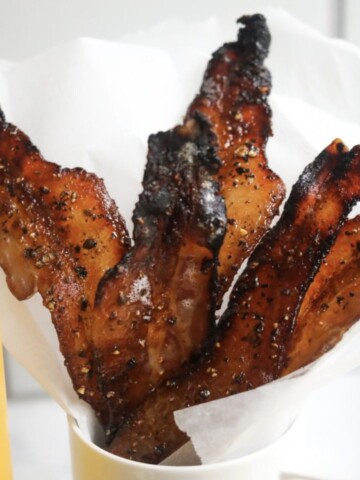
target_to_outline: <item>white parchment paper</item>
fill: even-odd
[[[149,134],[170,128],[180,121],[189,101],[198,90],[206,63],[212,51],[223,43],[236,38],[236,25],[230,32],[214,19],[191,25],[184,24],[175,19],[144,32],[138,32],[117,42],[89,39],[74,40],[14,66],[0,63],[0,102],[8,120],[16,124],[29,135],[48,160],[70,167],[81,166],[105,179],[105,183],[131,230],[131,213],[141,188],[141,181],[146,158],[146,140]],[[280,10],[265,11],[273,38],[270,57],[267,63],[273,74],[273,92],[271,96],[274,136],[269,142],[268,155],[271,167],[282,176],[289,190],[306,164],[337,136],[350,146],[360,142],[360,96],[356,95],[360,77],[360,51],[342,41],[329,40]],[[354,326],[336,347],[314,364],[291,376],[252,391],[187,409],[174,414],[179,427],[188,433],[202,462],[211,463],[250,453],[274,441],[288,429],[299,411],[306,395],[318,387],[360,365],[360,324]],[[60,353],[49,313],[44,309],[38,296],[20,304],[10,295],[2,273],[0,279],[0,316],[5,346],[64,409],[78,420],[84,432],[93,437],[94,421],[90,410],[74,393]],[[172,462],[187,464],[193,462],[192,447],[188,445],[173,457]]]

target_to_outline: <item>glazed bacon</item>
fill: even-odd
[[[221,319],[213,349],[205,352],[199,364],[186,375],[169,381],[148,398],[118,432],[109,449],[113,453],[143,462],[157,463],[166,457],[187,440],[187,436],[176,427],[173,416],[175,410],[247,390],[269,382],[283,375],[286,367],[288,347],[296,324],[296,320],[303,298],[323,259],[328,252],[351,207],[360,197],[360,166],[359,147],[355,147],[349,154],[341,141],[336,140],[305,170],[293,188],[282,215],[276,226],[269,231],[251,256],[247,267],[234,287],[228,307]]]
[[[264,16],[258,15],[244,16],[239,19],[240,27],[237,41],[226,44],[214,53],[206,71],[200,92],[188,109],[186,119],[191,119],[199,116],[207,122],[216,138],[221,165],[217,175],[220,186],[220,192],[225,201],[228,221],[226,233],[219,254],[217,302],[220,306],[224,294],[229,287],[238,269],[255,247],[268,228],[284,198],[285,190],[283,182],[268,166],[265,151],[268,138],[271,134],[271,111],[267,100],[271,89],[271,76],[269,71],[264,65],[264,61],[268,55],[270,42],[270,35]]]
[[[127,404],[140,401],[168,370],[174,373],[204,339],[210,324],[212,299],[210,286],[213,277],[214,255],[221,243],[226,225],[225,208],[211,173],[219,165],[207,128],[194,121],[185,126],[152,138],[144,184],[147,188],[141,197],[136,212],[135,248],[119,263],[129,244],[125,228],[112,201],[108,198],[100,180],[80,169],[67,170],[45,161],[25,135],[13,126],[3,123],[0,148],[3,187],[1,191],[3,256],[1,260],[10,288],[19,299],[27,298],[38,290],[51,313],[70,375],[79,396],[90,403],[105,424],[110,428],[118,409],[122,412]],[[123,328],[122,318],[116,317],[116,308],[121,309],[126,304],[129,320]],[[117,372],[116,395],[109,394],[109,386]],[[108,353],[110,360],[103,375],[102,361]],[[127,373],[137,366],[135,380]],[[149,365],[144,358],[144,352],[150,352]],[[125,391],[125,402],[119,403],[119,397]],[[114,374],[110,367],[111,360],[115,366]],[[116,410],[112,409],[112,401],[116,401]],[[153,304],[153,298],[162,303]],[[98,289],[96,306],[95,293]]]
[[[287,361],[283,374],[290,373],[314,361],[340,341],[343,335],[360,317],[360,215],[355,218],[347,221],[341,229],[336,241],[320,268],[315,278],[311,284],[302,304],[296,323],[294,331],[287,350]]]
[[[268,166],[264,148],[271,133],[271,112],[267,100],[271,86],[270,73],[264,66],[271,38],[263,15],[242,16],[238,39],[219,48],[210,61],[199,93],[188,109],[182,125],[151,136],[142,192],[134,212],[134,243],[132,247],[122,218],[100,179],[80,169],[65,169],[45,161],[26,135],[5,121],[0,109],[0,266],[4,269],[10,290],[21,300],[39,292],[55,326],[66,365],[78,395],[91,405],[105,428],[110,452],[140,461],[158,463],[188,439],[174,423],[173,411],[261,386],[312,361],[335,344],[358,317],[358,271],[360,246],[360,217],[344,223],[352,205],[360,198],[360,146],[349,152],[340,140],[335,140],[303,173],[293,188],[277,226],[267,231],[284,197],[284,184]],[[248,265],[233,287],[228,307],[215,327],[215,313],[241,264],[251,254]]]
[[[268,53],[270,37],[264,16],[242,17],[238,40],[225,45],[214,54],[206,72],[200,92],[190,106],[182,126],[150,137],[148,161],[143,184],[144,189],[134,214],[134,248],[124,259],[101,283],[97,297],[93,336],[98,369],[105,395],[113,412],[115,425],[119,416],[139,403],[161,382],[177,373],[193,354],[197,353],[211,333],[214,323],[215,303],[219,304],[237,269],[263,235],[277,211],[284,195],[283,182],[268,168],[264,150],[271,129],[270,120],[271,114],[267,101],[271,85],[270,75],[263,62]]]
[[[96,363],[104,393],[113,414],[112,423],[108,425],[109,434],[117,424],[119,417],[141,402],[162,380],[174,375],[190,357],[204,342],[214,324],[214,272],[216,265],[217,253],[225,232],[226,218],[224,202],[218,191],[216,172],[220,165],[216,156],[212,137],[207,125],[192,121],[171,131],[151,136],[149,142],[149,155],[143,184],[144,188],[134,213],[134,246],[121,263],[108,273],[99,286],[92,333]]]
[[[264,17],[257,15],[240,19],[242,24],[237,42],[227,44],[215,53],[209,65],[199,94],[189,108],[183,125],[150,137],[148,160],[143,183],[144,188],[134,213],[134,247],[121,259],[129,244],[124,230],[111,234],[121,239],[121,251],[112,256],[107,253],[108,223],[115,207],[108,201],[110,209],[103,225],[99,224],[100,214],[88,208],[97,198],[91,185],[87,188],[90,175],[78,170],[67,171],[43,161],[29,142],[30,161],[17,156],[11,159],[10,181],[16,178],[24,179],[24,188],[29,189],[29,205],[33,197],[42,209],[42,215],[49,224],[48,233],[62,240],[74,266],[65,268],[60,262],[66,253],[56,253],[52,243],[47,255],[36,245],[27,248],[27,255],[34,260],[31,269],[28,265],[21,285],[18,277],[12,283],[13,292],[23,284],[30,285],[28,277],[32,277],[32,287],[17,296],[24,299],[40,286],[45,304],[52,311],[62,350],[77,392],[94,406],[94,395],[101,396],[95,409],[104,421],[110,434],[126,414],[146,397],[163,380],[178,373],[211,335],[215,321],[215,310],[238,267],[260,239],[274,216],[284,195],[284,183],[268,168],[264,151],[267,139],[271,132],[270,120],[271,114],[267,101],[271,84],[270,75],[263,62],[268,53],[270,37]],[[46,259],[43,272],[49,271],[57,258],[53,281],[44,273],[38,281],[36,262]],[[76,360],[70,355],[68,333],[63,323],[71,327],[70,331],[80,338],[72,350]],[[3,261],[10,284],[15,271]],[[68,321],[59,314],[72,311]],[[103,265],[99,254],[100,248],[105,255]],[[5,231],[4,242],[10,238]]]
[[[40,291],[45,307],[50,311],[59,339],[60,347],[75,389],[81,398],[85,399],[103,419],[107,417],[106,408],[93,371],[93,360],[88,312],[93,309],[97,285],[104,273],[122,258],[128,247],[129,242],[124,222],[108,195],[101,179],[80,169],[62,169],[58,165],[45,161],[26,135],[17,128],[1,120],[0,126],[0,265],[5,270],[8,285],[13,294],[21,301]]]

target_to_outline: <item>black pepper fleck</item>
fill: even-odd
[[[128,368],[131,369],[135,368],[137,366],[137,362],[135,358],[131,358],[127,363]]]
[[[90,249],[94,248],[97,244],[97,243],[94,239],[90,238],[86,240],[85,240],[83,244],[83,248],[86,249]]]
[[[75,272],[79,275],[80,278],[86,278],[87,276],[87,272],[86,268],[81,266],[78,266],[74,268]]]

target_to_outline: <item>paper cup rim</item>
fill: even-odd
[[[250,462],[255,458],[259,456],[265,455],[271,450],[276,447],[286,434],[291,428],[294,422],[273,442],[260,449],[238,458],[226,460],[209,464],[193,465],[186,465],[182,466],[176,465],[157,465],[130,460],[113,454],[100,447],[88,439],[81,430],[75,418],[70,415],[67,415],[68,423],[69,427],[78,438],[89,448],[98,454],[103,456],[113,462],[130,467],[134,467],[149,472],[151,471],[156,472],[174,472],[174,469],[178,469],[185,470],[190,473],[193,472],[217,470],[222,467],[229,467]]]

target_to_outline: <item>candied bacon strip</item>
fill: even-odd
[[[98,282],[107,271],[121,260],[130,243],[123,219],[118,212],[115,202],[109,198],[102,179],[80,168],[62,168],[55,164],[44,160],[40,155],[36,147],[29,143],[26,147],[29,154],[15,155],[8,163],[8,168],[12,176],[25,181],[34,199],[46,209],[46,214],[51,218],[55,225],[57,235],[69,248],[78,264],[77,271],[80,278],[87,278],[87,296],[84,300],[92,308]]]
[[[20,300],[30,297],[37,291],[41,294],[44,304],[50,312],[59,338],[60,347],[73,384],[80,397],[89,402],[100,417],[107,418],[106,408],[93,371],[93,362],[88,321],[88,313],[93,307],[96,288],[100,279],[106,271],[121,259],[128,246],[128,238],[124,223],[113,202],[109,197],[101,180],[81,169],[63,169],[52,163],[45,161],[26,135],[10,124],[0,121],[0,264],[5,272],[10,290]]]
[[[271,132],[270,118],[271,114],[267,101],[271,85],[270,74],[262,64],[268,52],[270,37],[264,16],[242,17],[243,27],[236,42],[226,44],[216,52],[210,62],[199,94],[189,108],[183,125],[171,131],[150,136],[148,164],[144,179],[144,190],[134,214],[134,249],[102,284],[98,296],[99,313],[94,325],[93,337],[96,348],[97,367],[100,371],[105,395],[113,407],[114,417],[128,405],[133,406],[140,402],[159,382],[174,374],[204,342],[213,324],[215,282],[220,274],[221,287],[216,299],[218,305],[238,268],[264,233],[276,213],[284,195],[283,182],[268,168],[264,151],[267,139]],[[224,197],[228,221],[224,240],[220,250],[220,269],[216,268],[222,231],[212,247],[204,240],[212,231],[196,227],[199,206],[208,209],[207,216],[214,207],[214,197]],[[199,187],[196,171],[201,163],[201,155],[210,173],[208,182],[215,184],[207,193],[197,194]],[[187,185],[186,173],[190,168],[189,161],[196,156],[192,184]]]
[[[225,201],[228,221],[226,234],[219,255],[218,280],[219,284],[218,304],[220,304],[224,293],[229,288],[234,276],[243,262],[248,257],[268,228],[284,198],[285,190],[283,182],[268,166],[265,151],[268,138],[271,134],[271,111],[267,100],[271,89],[271,76],[264,63],[269,51],[270,35],[265,18],[259,15],[244,16],[239,19],[240,27],[237,41],[226,44],[214,53],[206,71],[200,92],[189,108],[186,119],[191,119],[200,116],[209,123],[218,143],[218,154],[222,163],[217,175],[220,185],[220,192]]]
[[[360,215],[344,224],[334,244],[309,288],[306,294],[299,313],[294,331],[287,350],[287,360],[282,375],[290,373],[314,361],[340,341],[343,335],[360,317]]]
[[[99,286],[93,324],[93,337],[97,369],[100,375],[102,388],[114,415],[107,429],[110,434],[122,415],[142,401],[162,380],[174,375],[205,340],[213,323],[215,306],[211,288],[216,264],[216,256],[224,234],[226,223],[225,209],[222,197],[218,195],[216,176],[219,162],[215,154],[212,136],[206,124],[194,120],[186,125],[150,137],[148,159],[144,179],[144,190],[135,209],[134,218],[135,229],[134,234],[135,246],[118,266],[108,273]]]
[[[169,381],[161,387],[140,406],[133,416],[126,420],[109,447],[110,452],[135,460],[152,463],[160,462],[187,440],[187,436],[176,427],[173,417],[173,411],[196,404],[216,399],[256,387],[280,377],[286,364],[286,353],[302,300],[323,259],[328,252],[351,207],[360,196],[360,166],[359,147],[347,154],[343,144],[337,139],[305,170],[293,188],[280,220],[265,236],[250,258],[248,266],[235,285],[228,307],[220,321],[216,342],[212,351],[206,351],[199,365],[191,370],[189,374]]]

